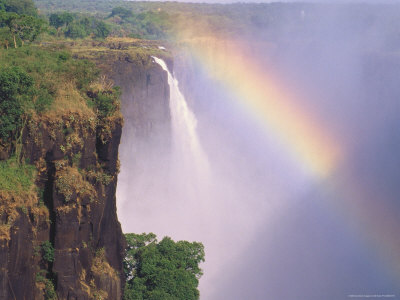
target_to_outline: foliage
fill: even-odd
[[[26,100],[26,96],[30,94],[33,86],[33,78],[19,67],[9,67],[1,70],[0,73],[0,139],[4,141],[8,140],[11,136],[15,134],[17,130],[21,125],[21,117],[23,114],[23,107]]]
[[[75,195],[79,198],[80,197],[86,197],[93,198],[95,191],[92,185],[87,181],[81,175],[76,167],[68,167],[59,171],[55,181],[55,185],[57,192],[64,196],[64,201],[67,203],[73,200],[73,196]]]
[[[42,257],[44,261],[49,262],[49,263],[54,261],[54,248],[50,242],[51,241],[46,241],[41,244]]]
[[[43,283],[44,285],[44,299],[47,300],[56,300],[57,298],[56,291],[55,293],[55,288],[54,284],[52,280],[48,278],[50,275],[47,271],[43,270],[41,270],[36,273],[36,282]]]
[[[315,22],[330,15],[332,11],[340,12],[350,20],[353,26],[348,26],[349,22],[341,22],[335,25],[337,29],[341,31],[356,30],[364,36],[372,36],[378,32],[386,32],[382,38],[383,44],[393,47],[397,52],[400,48],[400,4],[395,1],[391,4],[376,3],[376,5],[370,5],[366,3],[354,3],[358,1],[347,1],[352,3],[320,3],[310,3],[306,1],[295,3],[282,3],[286,1],[278,1],[274,3],[243,3],[219,4],[201,3],[194,1],[196,3],[185,3],[174,1],[154,1],[92,0],[34,0],[41,11],[50,12],[66,10],[78,13],[95,15],[103,19],[111,26],[111,35],[125,37],[133,37],[151,39],[174,37],[174,33],[191,29],[196,36],[209,33],[214,35],[227,37],[245,34],[258,39],[266,39],[273,41],[280,38],[288,32],[299,35],[309,36],[311,30],[315,29]],[[306,12],[305,17],[301,16],[301,11]],[[131,17],[127,11],[133,12]],[[143,13],[148,15],[143,18]]]
[[[124,262],[124,268],[127,280],[124,296],[124,300],[143,299],[163,300],[168,299],[183,299],[188,300],[195,299],[199,299],[198,280],[202,274],[199,264],[204,260],[204,248],[202,243],[182,241],[175,242],[168,237],[164,237],[161,242],[157,242],[156,236],[152,233],[148,234],[131,234],[126,234],[127,246],[126,256]]]
[[[62,33],[65,37],[74,39],[83,38],[90,36],[103,39],[109,35],[110,31],[109,25],[95,17],[88,16],[79,14],[73,14],[65,11],[63,12],[58,12],[50,14],[49,18],[49,22],[50,26],[54,27],[58,36]]]
[[[81,24],[75,22],[70,24],[69,24],[66,28],[64,33],[66,38],[67,37],[74,39],[87,37],[86,36],[88,35],[86,30],[85,29]]]
[[[115,111],[119,109],[119,99],[121,92],[119,87],[114,87],[110,90],[106,91],[97,91],[90,93],[90,95],[95,106],[98,111],[98,114],[102,117],[107,117],[112,115]]]
[[[120,7],[117,7],[113,8],[111,13],[110,16],[111,17],[115,16],[119,16],[124,19],[128,18],[133,16],[133,12],[130,10],[126,8],[122,7],[118,6]]]
[[[17,41],[19,41],[23,44],[26,42],[31,42],[35,40],[44,29],[44,21],[38,17],[27,15],[20,15],[14,12],[10,12],[0,11],[0,27],[4,27],[8,28],[9,32],[8,32],[11,37],[15,49],[18,45]],[[2,38],[7,40],[10,38],[6,35],[4,35],[5,31]]]
[[[5,161],[0,161],[0,190],[3,190],[13,192],[25,192],[29,191],[32,187],[34,183],[33,178],[34,180],[35,166],[27,164],[22,164],[18,163],[15,157]]]
[[[109,27],[106,23],[102,21],[98,21],[95,26],[94,28],[94,32],[93,32],[95,37],[100,38],[105,38],[109,35],[110,31]]]
[[[66,12],[61,12],[59,13],[54,13],[49,16],[49,24],[57,29],[65,25],[67,26],[74,20],[74,16],[70,13]]]
[[[57,299],[57,295],[55,291],[55,287],[53,282],[49,279],[46,279],[45,282],[45,288],[44,292],[45,300],[55,300]]]
[[[73,59],[69,52],[63,50],[51,48],[42,48],[34,46],[15,49],[10,49],[1,53],[0,60],[0,65],[4,67],[0,70],[0,139],[4,142],[15,139],[17,133],[22,124],[23,116],[31,111],[41,113],[53,108],[56,109],[52,105],[60,87],[64,86],[66,82],[71,83],[84,94],[83,90],[88,89],[89,84],[98,76],[99,72],[92,63],[86,60],[81,60]]]
[[[0,8],[8,12],[11,12],[22,15],[22,14],[26,15],[35,16],[37,15],[37,9],[33,1],[31,0],[0,0]]]
[[[46,280],[46,273],[48,273],[44,270],[41,270],[36,273],[36,277],[35,278],[36,282],[45,282]]]

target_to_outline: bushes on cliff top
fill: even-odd
[[[53,109],[58,109],[53,104],[54,100],[58,95],[58,91],[67,84],[73,88],[79,91],[84,95],[84,90],[88,89],[89,84],[97,77],[99,73],[92,63],[85,60],[81,60],[73,59],[69,53],[61,49],[53,48],[42,48],[35,46],[29,46],[16,49],[1,50],[0,61],[0,139],[3,143],[15,140],[22,124],[23,116],[34,112],[41,113]],[[67,100],[73,102],[73,98]]]
[[[119,98],[121,93],[119,87],[115,87],[111,89],[106,91],[99,91],[95,93],[92,94],[94,104],[98,111],[98,114],[102,117],[107,117],[113,115],[115,111],[119,108]]]

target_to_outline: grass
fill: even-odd
[[[158,48],[160,46],[165,46],[168,48],[163,42],[146,40],[141,40],[132,38],[120,37],[108,37],[107,39],[101,42],[97,42],[86,40],[76,40],[71,47],[68,43],[64,43],[66,46],[71,48],[72,53],[78,57],[96,61],[98,65],[107,60],[112,62],[122,57],[128,57],[133,61],[140,65],[148,66],[151,62],[151,56],[157,56],[157,57],[170,59],[172,54],[168,51],[165,51]]]
[[[23,192],[28,192],[33,189],[36,169],[33,165],[25,164],[21,164],[13,157],[8,160],[4,161],[0,161],[0,190],[16,193]]]
[[[28,164],[19,163],[15,157],[9,159],[4,161],[0,161],[0,215],[7,215],[9,220],[4,224],[0,224],[0,239],[10,240],[10,229],[14,221],[18,214],[18,206],[25,214],[28,212],[27,207],[32,207],[37,201],[37,192],[34,183],[36,175],[36,167],[32,165]]]
[[[34,103],[37,97],[43,96],[38,92],[42,91],[49,98],[49,102],[55,104],[45,109],[55,110],[59,107],[64,108],[67,106],[74,106],[76,101],[78,104],[77,109],[84,109],[81,104],[85,89],[90,83],[98,77],[99,73],[98,69],[90,62],[86,60],[80,60],[72,58],[70,51],[62,44],[48,43],[42,46],[34,45],[14,49],[0,50],[0,64],[3,68],[14,66],[18,66],[30,76],[31,76],[34,82],[34,86],[37,91],[38,96],[31,98]],[[68,103],[63,102],[60,98],[65,98]]]
[[[55,118],[72,113],[76,113],[81,114],[88,118],[96,116],[93,110],[88,107],[86,99],[84,99],[81,93],[76,89],[75,85],[71,82],[65,82],[59,86],[57,91],[56,96],[48,112],[46,112],[46,116]]]

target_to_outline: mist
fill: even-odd
[[[228,37],[218,36],[217,43],[213,32],[202,31],[206,42],[182,41],[174,50],[174,74],[189,110],[193,113],[197,146],[195,151],[174,136],[179,129],[162,126],[153,130],[151,136],[134,135],[134,130],[124,129],[121,146],[121,167],[117,195],[119,217],[125,232],[154,232],[161,238],[166,235],[178,240],[200,241],[205,245],[206,261],[203,265],[204,275],[200,281],[201,299],[261,299],[306,299],[311,300],[348,298],[352,295],[385,295],[393,299],[400,298],[400,253],[399,224],[400,130],[400,40],[396,25],[400,16],[400,6],[359,4],[351,5],[337,5],[287,4],[276,10],[273,19],[255,20],[251,27]],[[326,175],[317,174],[292,154],[291,142],[283,141],[281,135],[255,118],[246,106],[246,95],[236,93],[222,78],[227,78],[233,63],[229,54],[233,48],[237,60],[263,70],[292,95],[293,105],[305,111],[316,127],[340,149],[340,157]],[[211,66],[223,66],[216,70],[204,65],[191,50],[207,49],[206,57]],[[126,117],[125,128],[136,127]],[[243,71],[243,83],[252,75]]]

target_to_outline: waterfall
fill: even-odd
[[[189,173],[196,177],[191,179],[188,183],[194,188],[196,188],[196,181],[203,180],[207,180],[207,176],[209,171],[209,164],[204,151],[200,144],[198,135],[196,130],[197,124],[197,120],[194,114],[189,107],[184,97],[179,88],[178,80],[172,75],[164,61],[156,57],[153,57],[156,63],[160,65],[168,74],[168,82],[170,89],[170,100],[169,105],[171,118],[172,132],[172,162],[171,166],[174,168],[178,167],[191,172]],[[184,175],[185,178],[180,179],[188,182],[187,175]],[[178,172],[181,174],[188,174],[185,172]]]
[[[170,120],[161,122],[146,134],[140,136],[132,130],[123,143],[124,157],[119,182],[119,213],[125,232],[154,232],[160,239],[165,236],[169,236],[175,240],[202,241],[206,252],[206,261],[201,266],[204,272],[199,287],[203,299],[209,299],[216,288],[215,283],[222,278],[221,273],[225,268],[236,263],[238,254],[243,252],[249,242],[254,238],[253,234],[265,215],[266,197],[259,189],[261,179],[257,180],[259,172],[259,159],[253,168],[247,156],[235,149],[236,130],[232,133],[218,126],[216,121],[224,117],[208,119],[204,114],[196,115],[187,102],[179,87],[178,81],[169,70],[165,62],[157,57],[153,57],[155,63],[167,73],[169,90],[169,107],[163,107]],[[141,124],[133,124],[130,126],[145,126],[149,121],[156,121],[150,111],[137,109],[134,116],[140,118]],[[152,110],[165,103],[152,101]],[[156,70],[157,77],[151,80],[161,80],[159,76],[160,70]],[[200,98],[210,105],[208,97]],[[128,126],[135,118],[127,119]],[[168,136],[165,140],[159,136]],[[158,81],[159,86],[165,84]],[[263,180],[262,187],[266,186]]]

